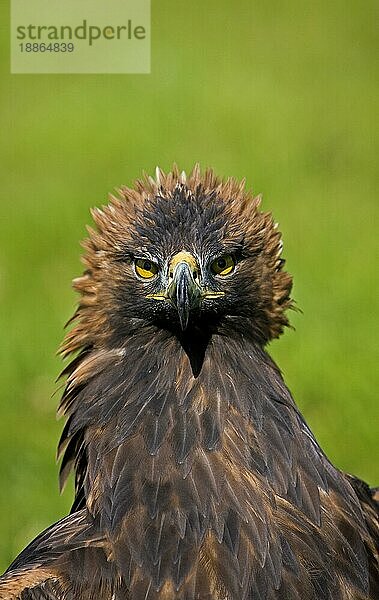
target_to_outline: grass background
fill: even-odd
[[[176,160],[181,168],[190,169],[196,160],[223,175],[246,176],[249,187],[264,194],[264,208],[273,210],[283,232],[286,264],[295,277],[294,296],[303,314],[291,314],[297,332],[290,330],[269,349],[279,363],[301,409],[325,451],[338,466],[379,485],[379,470],[377,456],[378,413],[375,395],[379,385],[377,359],[378,285],[377,281],[378,247],[378,130],[375,118],[378,94],[377,28],[379,5],[374,1],[337,0],[312,3],[247,0],[176,3],[165,0],[153,2],[151,75],[9,75],[9,16],[6,3],[1,4],[0,169],[1,173],[0,262],[0,569],[4,568],[33,535],[69,510],[71,489],[58,496],[55,448],[63,423],[55,420],[54,380],[62,365],[54,353],[63,335],[63,325],[73,311],[76,300],[69,283],[81,270],[79,240],[84,236],[91,206],[103,204],[110,190],[139,176],[143,168],[151,173],[158,162],[165,170]]]

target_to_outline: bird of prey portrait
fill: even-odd
[[[370,600],[379,599],[379,531],[377,494],[366,483],[333,467],[308,428],[266,347],[288,324],[287,312],[291,307],[291,276],[285,272],[281,251],[281,236],[270,213],[260,211],[260,201],[234,179],[220,180],[210,169],[202,173],[197,165],[188,176],[175,166],[167,175],[158,169],[155,179],[146,175],[131,188],[123,187],[104,208],[92,211],[96,227],[84,243],[84,274],[73,282],[81,298],[61,351],[72,360],[63,373],[66,383],[58,412],[67,418],[59,445],[61,486],[72,470],[75,478],[75,498],[70,514],[41,533],[15,560],[0,580],[0,598],[28,600]]]

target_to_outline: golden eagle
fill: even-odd
[[[0,580],[0,598],[30,600],[358,600],[379,598],[378,543],[379,539],[378,506],[374,492],[363,482],[336,469],[321,450],[295,404],[279,370],[265,350],[266,343],[279,336],[288,323],[286,312],[291,306],[291,277],[283,269],[280,234],[270,214],[259,211],[259,202],[236,179],[219,180],[210,169],[202,174],[197,165],[188,177],[175,167],[167,175],[158,169],[156,179],[146,176],[132,188],[122,188],[118,197],[111,196],[109,205],[92,211],[96,227],[85,242],[85,273],[73,282],[81,298],[73,320],[75,324],[63,343],[62,354],[75,356],[64,372],[67,380],[59,411],[68,418],[59,444],[61,486],[72,469],[75,474],[76,494],[71,514],[42,532],[15,560]]]

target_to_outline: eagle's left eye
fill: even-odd
[[[218,258],[212,262],[211,267],[212,272],[217,275],[225,276],[229,274],[234,270],[235,266],[235,261],[232,255],[225,255]]]
[[[135,271],[141,278],[146,279],[150,279],[154,277],[158,272],[158,265],[149,259],[137,259],[135,262]]]

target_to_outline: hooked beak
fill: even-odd
[[[168,283],[166,289],[157,293],[148,294],[146,298],[162,301],[169,301],[176,308],[178,315],[181,328],[184,332],[188,325],[191,310],[198,308],[203,300],[210,300],[219,298],[225,296],[225,292],[205,288],[200,283],[200,268],[194,256],[187,251],[181,251],[174,256],[169,264],[168,279]]]
[[[183,331],[187,328],[191,310],[199,306],[201,298],[201,289],[196,281],[199,275],[199,269],[195,258],[189,253],[182,252],[178,254],[172,259],[169,269],[169,274],[170,282],[167,289],[167,295],[177,310],[180,324]]]

